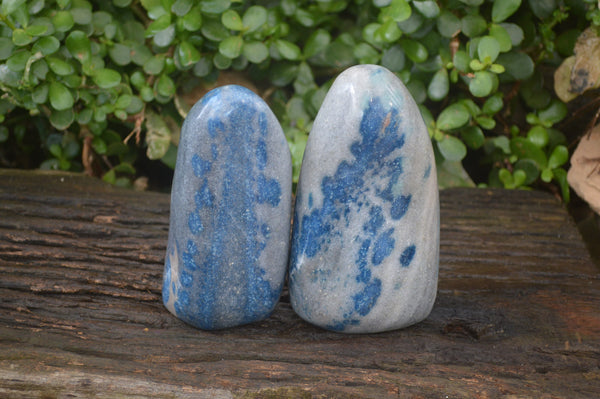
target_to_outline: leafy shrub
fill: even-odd
[[[140,133],[145,132],[145,156],[173,167],[179,128],[189,106],[183,99],[188,88],[215,81],[222,70],[236,70],[258,84],[284,127],[297,175],[309,129],[334,76],[347,67],[359,63],[378,63],[398,74],[419,104],[434,144],[441,186],[481,184],[511,188],[526,187],[554,182],[567,200],[569,194],[564,166],[568,160],[567,139],[556,127],[567,114],[567,108],[552,92],[548,76],[572,50],[578,34],[592,22],[600,23],[600,13],[594,1],[530,0],[324,0],[245,1],[213,0],[198,2],[191,0],[3,0],[0,9],[0,86],[4,94],[0,100],[0,143],[12,152],[0,149],[0,161],[5,164],[24,165],[20,158],[42,157],[41,168],[88,171],[116,184],[129,185],[140,162]]]

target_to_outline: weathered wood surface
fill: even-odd
[[[591,398],[600,396],[600,278],[571,220],[561,204],[547,193],[519,191],[458,189],[441,191],[441,249],[439,294],[433,312],[425,322],[403,330],[371,335],[343,335],[321,330],[302,321],[293,312],[285,295],[270,319],[259,323],[217,332],[205,332],[187,326],[170,315],[161,305],[160,290],[168,227],[169,195],[117,189],[83,176],[0,170],[0,398],[132,397],[408,397],[437,398],[478,397]]]

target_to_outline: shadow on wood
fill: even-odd
[[[427,397],[592,397],[600,392],[600,278],[567,212],[555,198],[541,192],[470,189],[452,189],[441,191],[441,245],[439,294],[432,314],[424,322],[403,330],[369,335],[341,335],[311,326],[295,315],[285,294],[271,317],[263,322],[216,332],[199,331],[179,321],[163,308],[160,295],[165,247],[168,231],[169,195],[118,189],[81,175],[0,170],[0,397],[194,397]]]

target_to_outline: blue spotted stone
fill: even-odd
[[[327,329],[353,333],[379,332],[405,327],[423,320],[430,313],[436,296],[439,258],[439,205],[434,156],[429,136],[418,108],[408,91],[396,76],[384,68],[372,65],[363,65],[350,68],[341,74],[331,87],[315,120],[306,148],[296,195],[289,274],[290,295],[293,308],[303,319]]]
[[[184,321],[202,329],[220,329],[257,321],[269,316],[279,299],[287,267],[291,216],[291,157],[283,132],[275,116],[261,98],[249,90],[240,86],[231,85],[212,90],[191,109],[182,128],[172,189],[169,237],[165,264],[163,286],[163,301],[168,310]]]

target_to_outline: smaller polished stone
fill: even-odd
[[[282,130],[276,118],[264,101],[250,90],[240,86],[230,85],[215,89],[206,94],[191,110],[185,120],[182,128],[172,189],[169,235],[163,279],[163,302],[168,310],[182,320],[202,329],[214,330],[250,323],[268,317],[278,301],[286,274],[289,245],[292,173],[290,152]]]
[[[299,316],[311,323],[329,330],[352,333],[369,333],[397,329],[417,323],[429,315],[436,297],[439,254],[439,205],[435,160],[430,139],[418,107],[402,82],[387,69],[373,65],[361,65],[347,69],[336,79],[328,93],[315,120],[307,143],[296,194],[289,276],[291,304]]]

